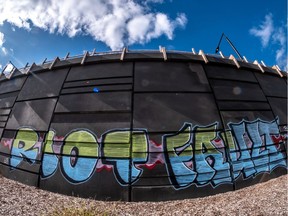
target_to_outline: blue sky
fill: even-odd
[[[28,0],[24,1],[14,0],[0,0],[0,68],[4,67],[9,60],[18,67],[22,67],[27,63],[32,64],[33,62],[40,63],[46,58],[52,61],[56,56],[64,57],[68,51],[72,55],[82,54],[84,50],[92,51],[95,47],[97,51],[120,50],[123,46],[127,46],[131,49],[159,49],[160,44],[170,50],[191,51],[192,46],[197,52],[200,48],[206,53],[214,53],[222,32],[224,32],[234,44],[240,53],[245,56],[249,61],[262,60],[269,66],[277,64],[283,69],[287,69],[287,0],[249,0],[233,1],[223,0],[219,1],[211,0],[109,0]],[[224,39],[219,47],[225,56],[236,55]]]

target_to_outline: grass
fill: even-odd
[[[113,207],[108,209],[104,209],[92,203],[88,203],[84,201],[79,201],[81,202],[73,206],[73,204],[70,206],[65,207],[60,205],[61,206],[56,207],[52,213],[48,215],[55,216],[108,216],[113,215],[112,212]]]

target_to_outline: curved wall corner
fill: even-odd
[[[100,60],[91,58],[83,66],[76,62],[58,61],[52,70],[38,66],[27,75],[15,73],[10,80],[0,78],[0,173],[8,178],[54,192],[84,197],[90,197],[101,200],[152,201],[180,199],[204,196],[234,190],[287,173],[287,76],[281,77],[269,68],[263,73],[250,64],[245,65],[238,69],[228,61],[219,60],[206,64],[202,61],[189,59],[175,53],[170,55],[166,62],[156,56],[127,55],[127,59],[123,61],[108,56],[102,56]]]

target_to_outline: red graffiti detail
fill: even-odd
[[[163,146],[162,145],[162,143],[158,143],[152,140],[149,140],[149,143],[157,147]]]
[[[55,134],[53,141],[63,141],[64,140],[64,136],[56,136]]]
[[[192,161],[187,161],[189,162],[185,162],[185,165],[192,170],[194,169],[194,166]]]
[[[98,160],[97,167],[96,168],[96,172],[102,172],[100,171],[105,170],[109,172],[112,171],[113,167],[113,165],[104,165],[101,160]]]
[[[273,142],[275,145],[278,150],[280,147],[280,143],[284,142],[285,140],[285,136],[281,135],[271,135],[271,137],[273,141]]]
[[[111,172],[113,168],[113,166],[107,165],[103,165],[102,167],[98,167],[96,168],[96,172],[103,172],[101,171],[105,170],[109,172]]]
[[[215,139],[211,141],[216,148],[225,148],[225,146],[224,142],[220,137],[216,137]]]
[[[2,146],[6,147],[10,149],[12,145],[13,141],[13,139],[2,138],[1,145],[4,145]]]
[[[150,170],[154,169],[154,167],[158,164],[162,164],[164,163],[160,160],[156,160],[155,162],[151,164],[152,163],[148,163],[141,165],[136,166],[140,168],[142,167],[145,167]]]

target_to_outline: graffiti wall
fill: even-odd
[[[25,75],[17,74],[10,80],[0,80],[0,111],[2,122],[0,150],[0,173],[7,177],[54,192],[104,200],[124,200],[128,201],[180,199],[204,196],[237,189],[287,173],[287,84],[285,79],[273,74],[262,74],[256,71],[236,69],[226,66],[211,65],[189,62],[142,62],[133,61],[122,63],[116,62],[77,66],[47,71],[41,70]],[[273,80],[273,85],[268,80]]]

